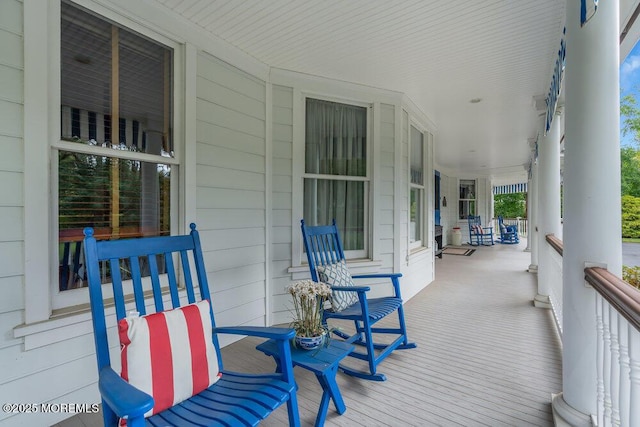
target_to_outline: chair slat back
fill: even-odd
[[[471,215],[468,217],[469,225],[475,225],[480,226],[481,224],[481,217],[479,216],[475,216]]]
[[[96,345],[98,352],[98,369],[110,364],[103,295],[103,283],[110,280],[112,289],[117,321],[127,316],[127,311],[133,311],[133,307],[127,303],[128,297],[125,293],[125,281],[131,280],[131,290],[135,304],[135,310],[141,315],[145,315],[150,304],[155,312],[181,307],[180,292],[185,289],[188,303],[210,298],[209,290],[199,237],[195,224],[191,224],[191,231],[189,235],[96,241],[91,228],[84,229],[85,256],[90,298]],[[219,346],[215,333],[213,337],[215,349],[219,354]],[[179,272],[175,267],[174,258],[179,261]],[[212,324],[215,328],[213,312],[210,311]],[[148,280],[152,284],[145,289],[144,283]],[[195,283],[191,268],[195,267]],[[161,284],[166,281],[168,289]],[[218,353],[218,362],[222,360]],[[150,279],[143,280],[147,275]],[[166,301],[167,294],[171,297]]]
[[[303,218],[301,225],[304,246],[309,264],[312,280],[318,281],[317,271],[317,267],[335,263],[346,258],[343,251],[338,229],[334,218],[331,225],[310,226],[306,225]]]

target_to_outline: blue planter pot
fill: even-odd
[[[320,336],[312,337],[295,336],[295,341],[296,347],[307,350],[312,350],[316,349],[322,345],[324,341],[326,334]]]

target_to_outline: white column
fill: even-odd
[[[550,234],[559,235],[561,226],[560,179],[560,143],[562,132],[561,108],[558,108],[551,124],[551,128],[538,144],[539,182],[538,196],[540,209],[538,209],[538,259],[539,263],[538,274],[538,294],[535,298],[534,302],[537,307],[551,308],[549,296],[553,286],[561,286],[557,277],[554,280],[551,253],[554,249],[546,242],[546,235]]]
[[[596,413],[597,380],[596,375],[597,341],[595,299],[595,290],[585,285],[584,270],[586,262],[604,264],[614,274],[621,275],[621,225],[619,121],[619,0],[600,1],[596,13],[584,26],[580,27],[580,0],[569,0],[567,4],[566,24],[567,44],[565,83],[565,104],[566,108],[565,137],[564,191],[565,204],[563,274],[563,393],[553,399],[554,412],[564,418],[586,421],[588,416]]]
[[[526,200],[526,204],[527,212],[526,210],[527,225],[530,226],[531,224],[531,215],[533,202],[532,197],[532,185],[533,163],[533,159],[527,169],[528,174],[527,187]],[[529,233],[527,236],[527,243],[524,252],[531,252],[531,241]],[[536,156],[534,151],[530,158],[532,159]]]
[[[530,243],[531,255],[531,263],[528,269],[529,272],[534,273],[538,273],[538,214],[539,208],[538,189],[539,173],[538,162],[536,154],[537,148],[534,147],[532,170],[532,175],[530,193],[531,197],[529,199],[531,204],[527,238]]]

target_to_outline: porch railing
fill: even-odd
[[[585,279],[597,292],[596,296],[597,352],[597,426],[640,426],[640,406],[630,402],[640,402],[640,292],[604,268],[596,267],[585,268]]]
[[[519,217],[515,218],[503,218],[504,225],[517,225],[518,235],[522,237],[527,237],[528,223],[527,218],[522,218]],[[494,218],[493,221],[494,232],[499,236],[499,225],[498,218]]]
[[[604,268],[598,267],[585,268],[585,280],[596,290],[596,301],[595,305],[597,344],[596,354],[597,374],[597,390],[593,390],[597,400],[597,426],[640,426],[640,405],[630,403],[640,401],[640,292],[630,285]],[[562,265],[563,241],[552,235],[546,235],[547,245],[540,249],[552,252],[552,283],[550,299],[557,325],[562,326]],[[555,280],[559,273],[559,280]]]
[[[548,259],[550,260],[549,267],[551,271],[548,276],[549,280],[549,286],[550,292],[549,297],[557,327],[562,336],[563,314],[563,242],[557,237],[551,234],[545,236],[547,244],[541,250],[547,251]]]

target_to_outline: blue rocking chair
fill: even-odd
[[[111,427],[119,425],[118,419],[126,419],[128,427],[153,426],[254,426],[283,404],[287,404],[290,427],[300,425],[291,356],[290,341],[294,336],[294,330],[286,328],[244,327],[216,327],[209,299],[210,295],[199,237],[195,224],[191,224],[191,235],[96,241],[92,228],[84,229],[85,254],[98,369],[98,385],[101,396],[104,425]],[[277,341],[280,373],[240,373],[224,370],[217,334],[249,335]],[[112,323],[113,309],[103,298],[103,285],[101,280],[104,276],[112,282],[113,300],[123,354],[127,350],[127,359],[123,356],[122,375],[130,381],[125,381],[111,366],[109,349],[117,349],[118,342],[108,344],[107,319]],[[152,383],[152,392],[147,393],[131,384],[134,372],[141,373],[145,384]],[[164,369],[167,363],[184,374],[184,365],[190,367],[186,376],[177,376],[176,370]],[[133,340],[141,349],[134,362]],[[145,339],[138,339],[140,331],[148,331]],[[176,390],[183,391],[186,386],[187,396],[183,398]],[[130,279],[131,287],[127,291],[125,279]],[[173,399],[166,399],[167,391],[172,392]],[[164,387],[167,378],[172,379],[171,385]],[[148,310],[155,312],[145,316]],[[207,376],[202,383],[203,372]]]
[[[515,244],[519,243],[518,229],[516,225],[505,225],[502,216],[498,216],[498,219],[500,231],[500,243],[507,244]]]
[[[468,218],[470,245],[474,246],[478,246],[482,245],[487,246],[494,245],[493,234],[493,227],[483,227],[481,221],[481,217],[477,216],[469,215]]]
[[[354,350],[349,356],[368,362],[368,373],[340,365],[340,370],[349,375],[369,380],[386,381],[386,375],[377,372],[377,366],[396,349],[407,349],[416,348],[416,344],[408,341],[401,295],[399,278],[403,275],[399,273],[391,273],[356,275],[351,276],[346,267],[346,262],[338,229],[334,219],[331,225],[321,226],[308,226],[301,220],[302,234],[312,280],[324,282],[332,286],[332,309],[324,310],[323,321],[326,325],[328,319],[340,319],[354,322],[355,332],[351,335],[337,329],[332,332],[349,343],[364,347],[364,352]],[[385,278],[390,279],[394,289],[394,295],[377,298],[368,298],[367,294],[371,286],[354,286],[352,279],[374,279]],[[392,313],[397,313],[399,327],[391,328],[378,328],[372,327],[379,321]],[[392,342],[383,344],[374,342],[374,334],[390,334],[395,336]]]

